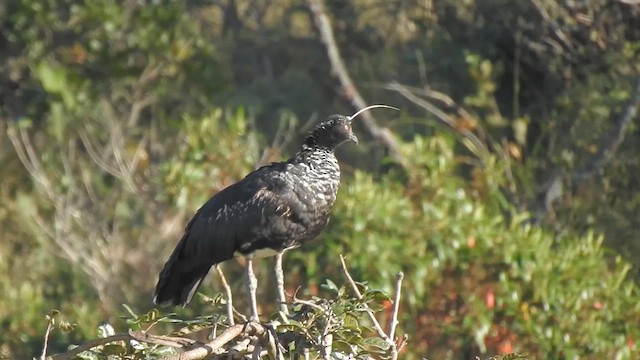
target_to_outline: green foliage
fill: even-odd
[[[446,358],[524,351],[536,358],[637,358],[638,288],[629,278],[638,277],[638,237],[640,201],[638,139],[628,135],[603,171],[575,190],[568,183],[542,228],[532,226],[526,213],[551,174],[572,172],[590,164],[612,129],[612,121],[630,94],[638,69],[640,25],[637,8],[623,1],[596,0],[580,4],[550,0],[523,2],[488,1],[380,2],[357,0],[325,3],[345,64],[367,101],[401,106],[407,114],[388,125],[398,137],[409,168],[407,173],[386,172],[381,152],[362,135],[360,149],[341,151],[345,175],[329,230],[318,241],[286,256],[289,290],[317,297],[319,283],[340,277],[336,254],[346,253],[357,277],[389,293],[396,271],[407,273],[400,328],[411,336],[406,358]],[[99,319],[112,320],[123,302],[147,308],[155,276],[191,214],[207,197],[238,179],[260,163],[285,157],[299,137],[294,121],[346,110],[309,15],[296,1],[262,2],[243,0],[227,2],[23,0],[0,2],[0,229],[0,334],[0,357],[25,358],[40,354],[48,310],[55,308],[76,324],[74,332],[56,335],[49,343],[55,352],[94,336]],[[401,81],[418,90],[444,92],[433,99],[456,120],[454,132],[475,131],[489,150],[480,156],[435,123],[433,115],[374,84]],[[191,320],[207,306],[196,303],[179,314]],[[265,311],[271,310],[269,291],[261,287]],[[269,263],[257,264],[263,284]],[[241,277],[234,263],[228,265],[232,280]],[[232,281],[233,292],[241,292],[241,281]],[[104,350],[115,354],[124,350],[116,345]],[[212,293],[218,287],[207,284],[202,291]],[[315,299],[329,310],[337,305]],[[145,347],[136,356],[156,351]],[[626,133],[637,133],[636,123]]]
[[[329,348],[331,356],[349,356],[356,359],[366,359],[372,356],[387,356],[389,347],[386,341],[378,336],[367,317],[367,311],[384,309],[388,298],[383,292],[368,287],[364,284],[358,285],[363,299],[359,299],[347,291],[346,286],[337,287],[330,279],[323,287],[327,290],[325,297],[315,296],[308,300],[295,299],[288,316],[281,313],[275,314],[267,325],[273,328],[276,339],[285,358],[294,358],[300,355],[306,350],[311,358],[322,358]],[[177,352],[175,346],[163,345],[169,342],[175,343],[177,338],[201,337],[213,331],[217,338],[229,328],[228,320],[225,315],[226,300],[219,296],[212,298],[202,296],[204,308],[209,315],[186,319],[182,319],[173,313],[161,314],[156,308],[142,314],[135,313],[130,307],[125,305],[127,315],[123,317],[127,326],[120,334],[132,331],[150,334],[162,323],[169,324],[172,331],[161,341],[154,341],[153,335],[146,341],[142,339],[125,341],[119,340],[99,345],[78,354],[79,359],[96,360],[111,356],[117,356],[123,359],[145,359],[171,355]],[[241,334],[224,345],[222,349],[215,353],[221,356],[235,352],[247,351],[250,356],[245,340],[251,336]],[[101,338],[109,338],[117,335],[113,326],[108,323],[102,323],[97,327]],[[64,322],[56,324],[52,316],[47,316],[51,325],[56,325],[51,335],[55,338],[58,334],[57,329],[68,332],[73,330],[69,324]]]
[[[212,194],[245,176],[259,161],[260,149],[256,132],[251,130],[252,124],[240,108],[234,113],[228,112],[224,117],[222,109],[216,109],[206,117],[197,119],[186,116],[178,127],[183,133],[184,141],[179,144],[176,152],[161,165],[164,175],[163,183],[169,197],[168,201],[175,202],[181,207],[192,207],[204,203]]]
[[[596,358],[630,357],[636,351],[626,343],[640,335],[633,324],[640,320],[639,288],[626,278],[630,266],[618,257],[611,266],[607,263],[601,237],[591,233],[581,236],[568,233],[555,234],[527,224],[527,214],[517,214],[509,221],[500,213],[499,188],[490,185],[495,178],[494,169],[488,167],[476,176],[485,177],[486,188],[469,188],[455,174],[457,163],[448,143],[440,138],[425,139],[417,138],[403,148],[412,164],[409,181],[402,186],[390,176],[375,182],[370,174],[356,173],[343,189],[330,226],[316,250],[320,259],[335,259],[339,253],[349,254],[355,274],[388,291],[392,286],[392,274],[400,270],[407,274],[405,282],[403,330],[415,336],[412,347],[419,353],[445,354],[475,347],[482,353],[514,350],[525,351],[536,357],[547,358],[592,356]],[[305,255],[292,255],[300,262],[305,263]],[[329,260],[319,268],[332,269]],[[452,338],[457,338],[461,346],[452,345]]]
[[[0,346],[6,346],[14,357],[13,349],[38,349],[42,341],[42,315],[52,307],[60,309],[67,318],[78,318],[78,331],[71,337],[61,337],[50,346],[55,349],[75,338],[92,336],[96,320],[105,317],[125,299],[148,301],[152,285],[149,273],[134,270],[143,267],[159,271],[161,255],[150,257],[151,253],[170,252],[173,241],[149,243],[145,239],[176,238],[182,230],[183,224],[174,225],[173,214],[192,212],[213,192],[238,179],[250,170],[258,154],[256,133],[249,130],[251,123],[241,111],[225,114],[221,111],[215,111],[200,121],[187,118],[182,123],[177,139],[184,139],[172,154],[161,162],[150,161],[148,153],[136,143],[139,139],[138,134],[124,132],[125,124],[95,121],[86,121],[80,129],[58,135],[42,133],[33,141],[24,142],[21,146],[36,146],[38,156],[30,169],[41,181],[35,184],[40,196],[32,197],[20,191],[14,202],[4,203],[4,209],[15,218],[18,229],[25,232],[27,241],[4,243],[0,264],[4,273],[21,273],[21,266],[29,267],[29,271],[20,276],[0,278],[0,283],[10,291],[5,292],[0,318],[8,331],[25,334],[20,337],[7,337],[0,341]],[[125,149],[120,155],[124,168],[112,162],[108,154],[113,150],[113,136],[118,136]],[[157,182],[145,183],[141,181],[142,174],[159,174]],[[10,129],[10,136],[15,137],[25,130],[16,126]],[[210,138],[221,137],[222,147],[212,146]],[[93,147],[89,153],[79,150],[80,144]],[[71,267],[61,265],[59,256],[75,266]],[[175,128],[167,128],[162,131],[175,133]],[[128,229],[125,238],[119,229]],[[42,280],[50,277],[58,280],[52,282]],[[91,205],[92,212],[81,211]],[[104,220],[113,224],[111,229]],[[99,298],[102,306],[96,306]],[[14,317],[21,312],[24,316]]]

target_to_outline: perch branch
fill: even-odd
[[[180,348],[188,346],[195,346],[202,345],[202,343],[194,340],[180,337],[169,336],[163,335],[155,335],[140,331],[134,331],[130,330],[129,334],[132,339],[141,342],[152,343],[154,344]]]
[[[335,38],[330,22],[323,5],[322,0],[308,0],[307,3],[321,40],[326,49],[333,75],[336,76],[342,89],[342,93],[354,109],[358,110],[368,106],[354,84],[350,76],[336,43]],[[387,128],[381,127],[377,124],[373,116],[366,112],[361,115],[361,122],[366,130],[375,140],[379,142],[386,148],[394,162],[403,166],[404,163],[396,142],[391,133]]]
[[[130,330],[129,333],[122,333],[103,338],[91,340],[66,352],[52,355],[42,359],[47,360],[63,360],[72,359],[81,353],[92,349],[96,347],[119,341],[129,341],[133,340],[148,343],[178,348],[182,348],[188,346],[197,346],[203,344],[194,340],[185,338],[150,334],[140,331],[134,331]]]
[[[214,353],[215,351],[245,332],[249,335],[255,335],[260,336],[266,333],[267,329],[261,324],[254,322],[250,322],[245,324],[239,324],[231,326],[215,339],[203,345],[197,347],[186,352],[165,358],[165,360],[190,360],[201,359]]]

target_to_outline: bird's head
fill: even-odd
[[[321,122],[316,126],[307,139],[306,144],[309,145],[321,146],[334,149],[345,141],[352,141],[357,144],[358,140],[352,129],[352,121],[350,117],[337,114],[329,116],[326,120]]]
[[[310,146],[321,146],[334,149],[341,144],[347,141],[351,141],[358,145],[358,139],[353,132],[352,125],[352,120],[361,113],[372,108],[381,107],[399,110],[396,108],[384,105],[371,105],[357,112],[353,116],[348,116],[337,114],[329,116],[327,119],[319,123],[310,134],[305,143]]]

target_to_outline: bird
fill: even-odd
[[[352,129],[352,120],[363,111],[378,107],[397,109],[386,105],[370,105],[350,116],[335,114],[318,123],[308,135],[297,152],[286,161],[273,163],[261,167],[247,175],[241,180],[225,188],[214,195],[199,209],[188,223],[183,235],[159,274],[153,302],[160,305],[186,306],[192,299],[211,267],[237,256],[244,256],[246,260],[246,271],[251,321],[258,321],[256,296],[257,280],[253,271],[253,258],[277,255],[276,277],[280,299],[284,303],[284,288],[281,264],[281,256],[285,251],[298,247],[319,235],[329,222],[330,212],[336,200],[340,179],[340,167],[334,152],[337,147],[346,142],[359,143]]]

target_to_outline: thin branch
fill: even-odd
[[[408,336],[407,334],[403,334],[403,335],[399,340],[397,344],[397,353],[399,354],[401,350],[405,347],[408,341]]]
[[[118,341],[127,341],[133,338],[128,334],[123,333],[121,334],[117,334],[104,338],[92,340],[73,349],[66,352],[53,355],[46,357],[46,360],[63,360],[72,359],[82,352],[87,351],[95,347]]]
[[[41,360],[45,360],[46,359],[46,355],[48,344],[49,339],[51,331],[54,325],[54,321],[55,321],[53,318],[49,317],[47,327],[45,334],[43,348],[41,356]]]
[[[396,279],[395,292],[394,302],[391,320],[390,323],[389,337],[395,342],[395,333],[398,322],[397,318],[398,314],[401,295],[401,290],[402,282],[404,278],[404,272],[399,272]],[[398,350],[395,346],[391,348],[392,352],[392,359],[396,359],[398,356]]]
[[[21,128],[18,126],[12,126],[7,133],[10,140],[21,162],[26,169],[36,182],[40,184],[42,188],[52,202],[56,202],[58,199],[52,188],[50,181],[45,175],[40,163],[36,157],[33,147],[25,129]],[[20,137],[17,136],[16,132],[20,133]]]
[[[423,108],[435,116],[441,123],[460,134],[472,144],[473,148],[469,147],[469,150],[471,150],[482,160],[487,152],[486,146],[484,144],[474,133],[464,128],[459,128],[457,121],[434,105],[424,99],[417,96],[408,88],[395,82],[393,82],[384,87],[397,92],[408,100]],[[444,94],[433,92],[432,96],[443,102],[449,106],[456,106],[450,98],[443,97]],[[473,118],[466,111],[462,110],[461,115],[469,118]]]
[[[398,324],[397,316],[399,311],[399,307],[401,294],[401,290],[402,282],[404,278],[404,272],[399,272],[396,279],[395,293],[393,310],[392,313],[392,317],[390,323],[389,337],[394,340],[395,336],[395,331]]]
[[[352,81],[335,40],[334,34],[328,17],[325,12],[322,0],[308,0],[307,3],[315,24],[318,30],[320,38],[326,49],[333,75],[336,76],[342,89],[342,93],[353,107],[357,110],[364,108],[367,104]],[[378,126],[373,116],[366,112],[361,115],[360,120],[368,133],[377,141],[381,143],[388,151],[392,159],[398,164],[404,166],[404,162],[399,150],[399,148],[389,129]]]
[[[86,150],[93,162],[97,165],[104,171],[116,177],[121,178],[118,169],[114,167],[110,164],[104,159],[102,157],[97,149],[97,145],[91,139],[87,130],[79,130],[79,136]]]
[[[220,264],[216,264],[215,269],[219,276],[226,293],[227,301],[227,313],[229,325],[235,325],[234,314],[233,300],[232,293],[231,289],[221,268],[220,269]]]
[[[554,33],[559,40],[565,45],[567,49],[571,50],[575,49],[573,45],[567,36],[563,33],[559,24],[554,20],[550,16],[542,4],[539,0],[530,0],[543,19],[549,23]]]
[[[379,336],[387,342],[390,346],[395,347],[395,344],[384,331],[375,316],[372,310],[365,304],[366,313],[367,313],[375,329]],[[342,266],[343,272],[356,296],[359,300],[363,300],[363,296],[349,272],[347,268],[346,263],[344,257],[340,254],[340,259]]]
[[[640,103],[640,77],[636,82],[635,86],[631,95],[627,102],[623,111],[619,113],[614,121],[614,125],[605,141],[596,155],[594,160],[583,169],[575,174],[572,180],[576,183],[580,183],[589,179],[601,171],[611,160],[623,142],[628,128],[632,120],[636,117]]]
[[[127,127],[130,128],[136,127],[139,120],[140,115],[143,110],[156,102],[156,98],[152,96],[148,96],[140,100],[134,101],[131,107],[128,118],[127,123]]]

